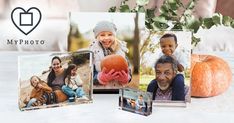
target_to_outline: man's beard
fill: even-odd
[[[170,84],[166,84],[165,86],[161,86],[158,82],[157,84],[161,91],[162,90],[163,91],[169,88]]]

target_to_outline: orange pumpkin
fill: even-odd
[[[222,93],[227,90],[230,85],[232,78],[232,73],[230,67],[229,67],[227,62],[220,58],[215,56],[207,55],[202,55],[192,54],[192,58],[191,75],[191,95],[195,97],[209,97],[218,95]]]
[[[120,55],[109,55],[103,58],[105,59],[102,59],[101,64],[101,69],[105,68],[104,67],[108,70],[106,71],[110,71],[112,69],[116,70],[114,71],[119,71],[123,70],[127,72],[128,68],[128,64],[124,57],[123,57]]]

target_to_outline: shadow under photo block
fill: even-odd
[[[139,67],[140,63],[139,61],[140,57],[139,46],[140,42],[145,31],[145,15],[142,13],[77,13],[73,12],[69,14],[70,30],[68,36],[68,50],[71,51],[89,50],[94,53],[93,62],[93,74],[94,93],[118,93],[119,89],[123,87],[128,87],[137,89],[139,86]]]
[[[159,30],[157,31],[149,31],[146,36],[146,40],[141,42],[140,51],[141,56],[140,57],[140,90],[154,93],[153,94],[153,105],[164,106],[182,106],[182,107],[186,106],[186,103],[191,101],[190,86],[191,47],[192,33],[189,31],[179,31],[181,30],[175,31]]]
[[[89,51],[78,51],[80,52],[64,53],[45,53],[45,54],[18,56],[19,73],[18,71],[19,79],[19,107],[21,111],[28,110],[40,109],[44,108],[57,107],[68,105],[72,105],[86,103],[91,103],[93,99],[92,98],[93,87],[92,82],[92,71],[93,73],[92,58],[93,54]]]

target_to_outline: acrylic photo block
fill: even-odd
[[[83,13],[77,13],[73,12],[69,14],[70,26],[70,31],[68,35],[68,51],[75,51],[84,49],[87,50],[91,50],[94,54],[94,63],[93,61],[94,69],[94,93],[118,93],[119,89],[123,87],[128,87],[137,89],[139,85],[139,48],[139,44],[145,29],[145,15],[142,13],[105,13],[101,12],[97,13]],[[110,75],[114,75],[111,78]]]
[[[161,31],[153,31],[149,32],[146,36],[146,40],[142,41],[140,46],[141,51],[140,66],[141,71],[140,72],[140,90],[154,93],[153,94],[153,105],[162,106],[174,106],[185,107],[187,102],[190,102],[191,98],[190,89],[190,74],[191,52],[191,45],[192,35],[191,31],[183,31],[179,30],[175,31],[159,30]]]
[[[92,52],[88,51],[78,51],[80,52],[64,53],[47,53],[35,55],[26,55],[18,57],[18,69],[19,91],[19,108],[21,111],[47,108],[64,106],[69,105],[73,105],[85,103],[91,103],[93,99],[92,95],[93,91],[93,85],[92,81],[93,77],[93,69],[92,60],[93,56]]]
[[[123,88],[119,90],[119,105],[120,109],[131,112],[138,114],[147,116],[151,114],[152,112],[152,93],[148,92],[145,92],[134,89],[128,88]]]

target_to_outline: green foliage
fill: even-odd
[[[120,6],[120,12],[130,12],[130,9],[128,5],[124,5]]]
[[[131,10],[130,9],[126,2],[129,0],[123,0],[119,8],[115,7],[112,7],[108,10],[111,12],[118,12],[116,11],[125,12],[145,12],[146,16],[145,24],[148,29],[152,31],[153,30],[165,30],[163,29],[170,30],[192,30],[193,34],[198,32],[199,28],[209,29],[214,26],[222,25],[227,26],[234,28],[234,21],[231,17],[227,16],[222,16],[221,14],[217,13],[212,16],[213,17],[207,18],[200,18],[198,19],[194,17],[192,13],[193,13],[195,5],[197,1],[198,0],[190,0],[188,4],[185,7],[180,0],[165,0],[163,5],[160,7],[159,12],[159,16],[155,16],[155,8],[153,9],[145,9],[144,6],[148,4],[149,0],[136,0],[137,5],[136,6],[136,7]],[[200,41],[200,38],[198,38],[193,35],[192,42],[192,43],[195,47]],[[179,8],[181,10],[182,8],[182,14],[178,14],[178,13]],[[172,24],[172,26],[170,25],[168,24]]]

